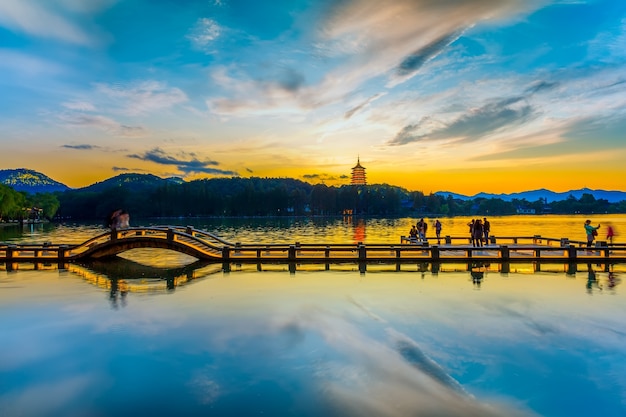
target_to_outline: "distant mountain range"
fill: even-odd
[[[571,196],[578,199],[584,194],[591,194],[597,199],[604,199],[612,203],[626,200],[626,192],[619,191],[594,190],[586,188],[558,193],[544,189],[516,193],[504,194],[480,193],[470,196],[460,194],[447,191],[441,191],[434,193],[445,197],[452,196],[452,198],[463,200],[470,200],[478,198],[497,198],[507,201],[526,199],[530,203],[544,198],[548,203],[565,200]],[[7,185],[18,191],[23,191],[31,194],[72,190],[68,186],[54,180],[43,174],[33,170],[21,168],[22,169],[12,169],[0,170],[0,183]],[[183,179],[177,177],[163,178],[150,174],[143,174],[125,173],[91,185],[75,190],[97,192],[116,187],[123,187],[134,192],[144,191],[167,183],[176,184],[185,183]]]
[[[132,192],[138,192],[154,188],[166,183],[171,183],[178,184],[184,182],[183,179],[175,177],[167,178],[163,178],[150,174],[143,174],[125,173],[91,185],[83,188],[73,189],[64,184],[56,181],[43,174],[33,170],[20,168],[22,169],[16,169],[0,170],[0,183],[7,185],[18,191],[23,191],[30,194],[74,190],[96,192],[101,192],[107,189],[119,187],[123,187]]]
[[[508,202],[514,199],[525,200],[533,202],[544,198],[548,203],[565,200],[571,196],[577,199],[581,198],[583,194],[589,194],[593,195],[595,199],[604,199],[612,203],[614,203],[626,200],[626,192],[620,191],[595,190],[587,188],[572,190],[564,192],[556,192],[545,189],[534,190],[516,193],[504,194],[479,193],[472,196],[468,196],[460,194],[444,191],[434,193],[446,197],[449,195],[456,199],[465,200],[472,200],[478,198],[486,198],[484,199],[498,198]]]

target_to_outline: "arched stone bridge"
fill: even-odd
[[[188,227],[167,226],[169,227],[144,227],[115,230],[95,237],[77,246],[70,248],[66,253],[67,260],[95,259],[113,256],[137,248],[152,248],[167,249],[186,254],[201,260],[216,261],[223,259],[223,253],[236,246],[208,232]]]

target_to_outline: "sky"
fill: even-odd
[[[626,191],[626,1],[618,0],[38,0],[0,0],[0,169],[31,168],[71,187],[83,187],[123,173],[142,173],[188,180],[221,177],[287,177],[335,186],[350,183],[351,168],[359,161],[366,169],[368,184],[392,184],[420,192],[450,191],[470,195],[480,192],[508,193],[545,188],[559,192],[582,188]]]

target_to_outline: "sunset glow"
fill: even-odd
[[[543,188],[559,192],[580,188],[626,190],[626,66],[626,2],[619,0],[464,0],[441,2],[426,0],[307,0],[259,2],[240,0],[157,1],[139,0],[3,0],[0,4],[0,124],[0,169],[30,168],[72,187],[82,187],[128,171],[189,179],[220,177],[291,177],[314,183],[347,184],[358,157],[367,171],[367,183],[386,183],[422,192],[450,191],[469,195],[480,192],[506,193]]]

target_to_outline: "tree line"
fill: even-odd
[[[70,190],[63,192],[30,195],[15,191],[8,186],[0,185],[0,219],[22,219],[35,213],[50,220],[56,217],[67,219],[84,220],[104,219],[112,210],[122,208],[130,212],[133,218],[243,216],[332,216],[337,215],[404,216],[513,215],[521,209],[538,214],[559,214],[626,213],[626,200],[615,204],[586,193],[579,199],[572,196],[564,200],[549,203],[544,200],[530,202],[523,199],[503,200],[499,198],[480,198],[463,200],[415,191],[385,184],[357,186],[350,185],[330,186],[323,184],[314,185],[294,179],[252,178],[205,179],[182,183],[162,183],[153,187],[135,189],[131,182],[96,191],[86,189]]]
[[[19,192],[4,184],[0,184],[0,222],[13,221],[52,219],[56,214],[60,206],[59,198],[55,194],[49,193],[43,193],[29,194],[25,192]]]

